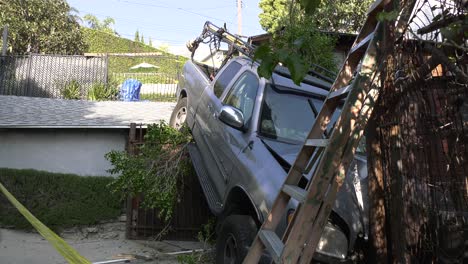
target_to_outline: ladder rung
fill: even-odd
[[[270,230],[260,230],[259,232],[259,236],[265,247],[272,257],[275,262],[276,263],[280,263],[281,256],[284,248],[284,245],[280,238],[276,235],[276,233]]]
[[[380,8],[381,8],[383,3],[386,0],[376,0],[371,6],[368,11],[367,14],[368,15]]]
[[[305,201],[307,195],[307,191],[302,188],[293,185],[285,184],[283,187],[283,191],[299,202],[302,203]]]
[[[350,54],[355,52],[360,49],[364,46],[368,44],[373,37],[374,36],[374,32],[373,32],[366,36],[366,37],[353,47],[351,49],[349,53]]]
[[[328,99],[341,99],[345,97],[346,97],[350,90],[351,86],[352,85],[348,85],[348,86],[343,87],[334,91],[329,94]]]
[[[321,147],[326,147],[328,143],[328,139],[307,139],[305,143],[306,146]]]

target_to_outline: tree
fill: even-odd
[[[307,9],[293,1],[279,0],[262,0],[260,5],[264,10],[261,19],[262,26],[273,34],[272,42],[268,45],[264,45],[258,48],[255,54],[256,58],[261,61],[258,71],[259,75],[265,77],[269,78],[275,66],[280,62],[290,70],[293,81],[297,84],[303,79],[312,64],[317,64],[334,72],[336,68],[333,52],[335,40],[331,37],[319,31],[315,22],[310,13],[315,14],[320,3],[319,0],[304,1],[307,5]]]
[[[136,42],[140,42],[139,32],[140,31],[136,30],[134,40]]]
[[[141,36],[140,42],[143,44],[144,44],[144,37],[142,33]]]
[[[367,16],[367,10],[375,0],[338,0],[336,1],[330,0],[324,2],[312,16],[313,21],[314,21],[319,29],[333,32],[348,33],[358,33],[364,23]]]
[[[151,37],[149,37],[149,41],[148,45],[152,47],[153,47],[153,45]]]
[[[117,35],[117,31],[116,33],[112,26],[116,23],[114,19],[110,17],[106,17],[103,21],[101,21],[95,16],[91,14],[88,14],[83,17],[83,20],[87,22],[88,26],[93,29],[105,32],[110,34]]]
[[[9,31],[8,44],[9,52],[15,54],[20,54],[28,52],[41,53],[80,54],[87,48],[83,38],[74,10],[63,0],[30,0],[26,1],[18,0],[0,0],[0,25],[9,25]]]
[[[167,43],[163,43],[159,45],[158,48],[160,50],[166,53],[169,53],[170,45]]]
[[[366,17],[366,11],[374,0],[314,0],[310,2],[316,6],[315,11],[306,17],[320,30],[345,33],[357,33],[363,24]],[[290,15],[301,16],[305,15],[300,12],[292,12],[291,7],[291,0],[261,0],[259,6],[263,11],[259,16],[261,26],[268,32],[273,33],[279,30],[283,27],[285,20],[290,19]]]

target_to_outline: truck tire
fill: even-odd
[[[184,97],[179,99],[171,115],[169,123],[170,126],[177,129],[178,130],[180,130],[185,123],[187,114],[187,99],[188,98]]]
[[[257,232],[257,227],[252,217],[247,215],[229,215],[223,222],[216,243],[216,264],[241,264],[248,252],[248,250]]]

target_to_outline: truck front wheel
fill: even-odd
[[[221,228],[216,244],[216,263],[231,264],[241,264],[248,252],[248,250],[256,234],[257,230],[255,222],[251,216],[245,215],[230,215],[223,221]]]
[[[187,99],[185,96],[184,98],[180,98],[174,109],[170,118],[169,124],[170,126],[179,130],[181,129],[185,122],[187,114]]]

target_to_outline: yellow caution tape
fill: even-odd
[[[44,238],[48,240],[52,245],[69,263],[74,264],[91,264],[91,262],[85,258],[80,255],[75,249],[70,246],[60,237],[41,222],[24,207],[0,182],[0,189],[7,198]]]

